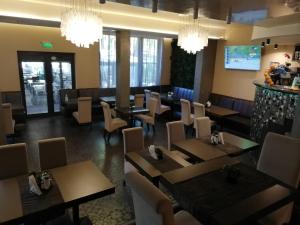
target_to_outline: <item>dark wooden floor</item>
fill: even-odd
[[[111,136],[110,144],[105,144],[103,136],[103,130],[104,124],[102,118],[95,118],[91,130],[89,126],[80,126],[71,118],[67,118],[60,116],[53,117],[28,119],[27,123],[22,131],[20,131],[15,140],[17,142],[25,142],[28,146],[28,158],[30,170],[38,170],[37,141],[41,139],[65,136],[67,143],[67,154],[69,163],[85,160],[92,160],[117,187],[116,197],[114,201],[115,206],[109,206],[118,208],[122,212],[120,218],[113,218],[109,224],[116,224],[121,225],[133,219],[133,213],[128,195],[124,193],[122,183],[124,175],[123,166],[123,161],[124,157],[123,150],[123,142],[121,134],[117,133]],[[145,127],[145,146],[152,144],[167,146],[167,138],[165,121],[156,123],[156,133],[148,132]],[[87,206],[85,210],[86,214],[95,213],[93,224],[104,224],[102,218],[105,214],[98,214],[94,212],[103,204],[98,202],[97,205]],[[239,159],[248,164],[255,166],[255,162],[251,155],[246,155]],[[299,216],[297,212],[297,216],[295,216],[293,224],[300,224]],[[114,209],[111,211],[106,213],[110,216]],[[109,207],[107,205],[103,207]]]

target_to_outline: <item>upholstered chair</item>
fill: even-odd
[[[276,178],[285,183],[297,189],[299,184],[300,178],[300,139],[294,138],[273,133],[270,132],[266,135],[259,160],[258,162],[257,169],[271,176]],[[293,203],[286,205],[262,219],[259,223],[266,225],[277,225],[288,224],[290,221],[293,208]]]
[[[184,127],[184,123],[181,121],[175,121],[166,123],[168,140],[168,150],[171,151],[172,149],[172,144],[176,142],[183,141],[187,138],[186,137]],[[172,151],[184,159],[188,159],[189,157],[183,153],[179,151],[175,150]]]
[[[0,146],[0,179],[3,179],[27,174],[28,173],[27,154],[27,145],[24,143],[18,143],[20,144],[16,144],[4,145]]]
[[[147,89],[145,89],[144,92],[145,94],[146,108],[149,109],[150,105],[151,91]]]
[[[119,129],[120,128],[128,126],[126,121],[116,117],[117,118],[112,118],[110,106],[105,102],[101,102],[101,105],[103,109],[104,118],[105,126],[104,133],[104,137],[107,142],[109,142],[111,133]]]
[[[168,111],[172,108],[168,107],[170,106],[162,105],[161,102],[160,94],[157,92],[151,92],[151,97],[156,99],[157,101],[156,114],[160,115],[167,111]]]
[[[140,108],[144,107],[144,99],[145,95],[143,94],[136,94],[134,97],[134,103],[135,107],[139,107]]]
[[[64,137],[58,137],[60,138],[55,138],[40,140],[38,142],[39,157],[40,169],[42,170],[46,170],[51,169],[57,167],[63,166],[67,164],[66,141]]]
[[[157,99],[151,97],[149,101],[149,114],[138,114],[134,117],[137,119],[141,121],[142,125],[145,123],[147,124],[149,131],[149,125],[151,125],[153,129],[154,132],[155,130],[155,118],[157,103]]]
[[[168,197],[143,176],[136,172],[130,172],[125,175],[126,182],[130,187],[133,199],[135,216],[135,224],[138,225],[196,225],[202,224],[191,215],[185,211],[180,211],[174,215],[172,206],[171,202]]]
[[[196,131],[196,138],[200,138],[207,137],[211,135],[211,119],[210,121],[209,117],[197,117],[199,118],[195,118],[195,122],[194,123]]]
[[[180,99],[181,105],[181,119],[183,122],[185,126],[191,126],[193,123],[194,116],[195,115],[191,114],[191,110],[190,101],[184,99]]]
[[[79,124],[87,124],[92,122],[92,112],[91,114],[92,106],[92,98],[90,97],[79,97],[78,100],[78,110],[77,112],[73,112],[73,116]]]
[[[202,104],[197,102],[193,102],[194,110],[194,127],[196,130],[196,126],[195,119],[199,117],[205,117],[205,106]],[[215,121],[211,120],[210,119],[211,126],[215,125],[216,124]]]
[[[12,135],[14,134],[15,120],[13,120],[12,113],[12,107],[11,103],[5,103],[3,104],[2,105],[2,110],[3,120],[2,120],[4,124],[4,134],[7,135]]]
[[[141,127],[136,127],[132,128],[122,129],[123,137],[124,151],[124,155],[129,152],[138,152],[144,150],[144,141],[143,128]],[[137,171],[135,167],[129,162],[125,160],[124,163],[124,173],[126,173],[132,171]]]

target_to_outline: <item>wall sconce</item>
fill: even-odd
[[[278,44],[275,44],[274,47],[274,49],[278,49]]]

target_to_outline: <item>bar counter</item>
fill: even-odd
[[[266,134],[270,129],[270,126],[276,126],[287,127],[287,123],[291,124],[295,117],[295,113],[300,92],[300,90],[294,90],[283,87],[285,86],[275,85],[271,86],[266,84],[255,81],[253,85],[256,85],[255,102],[254,108],[251,120],[251,129],[250,134],[251,138],[257,142],[261,143],[263,141]]]

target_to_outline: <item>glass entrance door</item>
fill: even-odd
[[[18,51],[21,87],[23,92],[27,114],[28,116],[44,114],[51,114],[60,112],[60,97],[59,93],[61,89],[68,89],[75,88],[74,75],[74,55],[67,53],[56,53],[34,52],[19,52]]]

